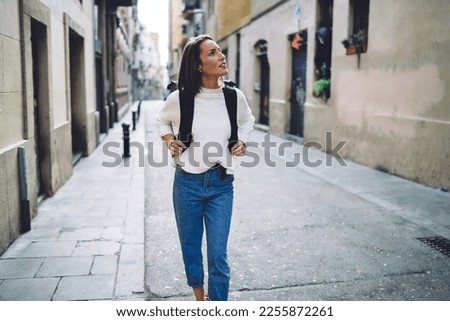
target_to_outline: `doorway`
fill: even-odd
[[[261,39],[255,46],[256,51],[256,55],[259,61],[260,68],[259,97],[259,123],[265,125],[269,125],[270,105],[270,67],[267,54],[267,41]]]
[[[289,133],[296,136],[303,137],[304,133],[304,106],[306,98],[306,81],[307,59],[307,29],[300,32],[290,35],[289,38],[291,45],[292,62],[291,71],[291,86],[290,109],[291,113],[290,118],[290,124]]]
[[[48,150],[48,146],[46,146],[44,137],[45,123],[45,115],[48,110],[48,97],[47,70],[48,53],[46,45],[47,43],[47,33],[46,26],[35,20],[31,19],[31,52],[32,68],[33,90],[33,103],[34,125],[35,157],[36,179],[36,188],[38,198],[43,198],[46,193],[45,174],[44,165],[46,154],[46,148]]]
[[[96,65],[96,106],[99,113],[100,118],[99,123],[100,127],[99,130],[101,136],[108,132],[108,122],[105,108],[104,97],[103,69],[103,64],[101,56],[97,54],[95,59]]]
[[[86,136],[84,128],[85,119],[84,118],[86,114],[85,107],[85,101],[86,103],[85,94],[84,63],[84,39],[72,30],[70,28],[69,33],[69,57],[70,61],[69,65],[70,79],[70,101],[71,123],[72,145],[72,163],[75,164],[82,156],[85,150],[86,144]]]

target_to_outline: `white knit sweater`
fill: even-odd
[[[222,88],[216,89],[212,89],[202,88],[200,93],[195,96],[194,103],[194,114],[192,127],[193,141],[190,146],[179,156],[174,158],[174,165],[178,163],[186,172],[197,174],[205,172],[216,163],[219,163],[226,168],[228,174],[233,174],[239,165],[240,161],[243,157],[232,156],[228,149],[228,140],[231,134],[231,127],[223,93]],[[156,124],[158,132],[161,137],[169,133],[177,134],[179,130],[180,120],[179,91],[177,90],[169,95],[165,103],[159,112],[156,117]],[[238,139],[247,142],[254,125],[255,118],[252,114],[244,95],[239,89],[236,89],[237,93],[237,107]]]

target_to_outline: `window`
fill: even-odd
[[[99,38],[99,8],[97,4],[95,4],[94,7],[94,36],[97,41]]]
[[[361,54],[367,51],[368,39],[369,12],[370,0],[350,0],[349,26],[349,45],[354,48],[359,49]],[[350,53],[347,49],[347,54],[357,53],[356,51],[352,53],[352,49],[350,47]]]
[[[267,54],[267,41],[263,40],[259,40],[255,46],[256,56],[268,55]]]
[[[201,4],[199,0],[185,0],[184,3],[184,8],[183,13],[184,13],[191,10],[199,9],[201,8]]]
[[[315,55],[314,59],[315,67],[315,78],[313,94],[314,96],[323,98],[325,101],[330,98],[331,94],[330,90],[331,78],[332,44],[333,10],[333,0],[317,0],[317,13],[316,17],[317,21],[317,28],[315,36]]]

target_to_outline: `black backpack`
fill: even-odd
[[[186,92],[180,92],[180,123],[179,132],[176,139],[182,141],[188,148],[193,139],[192,132],[192,127],[194,111],[194,96]],[[225,85],[222,89],[224,96],[231,127],[231,134],[229,140],[228,148],[230,151],[232,147],[238,140],[237,109],[237,91],[233,88],[234,84],[232,81],[225,81]]]

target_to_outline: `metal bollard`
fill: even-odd
[[[123,132],[123,136],[124,150],[123,157],[126,158],[131,157],[130,152],[130,125],[125,123],[122,123]]]
[[[132,122],[133,126],[132,129],[133,131],[136,130],[137,115],[137,111],[132,111]]]
[[[115,106],[115,102],[113,101],[111,101],[109,105],[109,128],[113,128],[114,126],[114,122],[117,121],[117,106]]]

